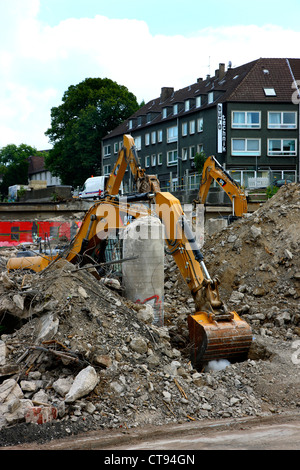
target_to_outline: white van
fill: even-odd
[[[103,195],[105,191],[106,185],[109,178],[109,176],[98,176],[94,177],[91,177],[86,180],[84,184],[83,188],[79,193],[78,197],[82,199],[96,199]],[[123,185],[121,182],[120,193],[121,195],[123,192]]]
[[[98,197],[103,195],[108,178],[108,176],[97,176],[95,177],[91,177],[86,180],[83,186],[83,188],[79,193],[79,198],[84,199],[97,199]]]

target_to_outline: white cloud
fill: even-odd
[[[56,27],[51,27],[38,21],[39,0],[12,0],[8,2],[1,0],[3,4],[0,21],[0,64],[2,72],[0,79],[0,147],[12,143],[18,144],[23,142],[41,149],[50,147],[44,134],[50,124],[50,112],[52,107],[60,104],[63,94],[70,85],[74,85],[88,77],[108,77],[127,87],[138,99],[147,101],[159,96],[161,87],[172,86],[177,89],[195,82],[198,77],[205,77],[210,71],[212,75],[219,63],[232,61],[234,67],[260,57],[297,57],[300,33],[269,24],[263,27],[238,25],[231,27],[203,29],[189,37],[175,36],[151,35],[146,22],[134,20],[114,20],[98,15],[91,19],[70,19],[60,22]]]

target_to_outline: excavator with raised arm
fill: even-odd
[[[252,334],[250,326],[234,312],[228,310],[219,295],[219,280],[211,278],[205,264],[203,255],[198,246],[178,199],[168,192],[154,191],[160,187],[148,180],[147,185],[139,186],[151,190],[150,192],[138,193],[125,199],[112,194],[117,194],[126,170],[127,164],[131,164],[131,169],[137,181],[140,175],[144,178],[144,172],[140,171],[137,159],[131,160],[132,156],[136,156],[134,142],[132,136],[124,136],[124,145],[120,153],[113,172],[108,181],[106,196],[94,203],[86,213],[78,232],[67,248],[58,257],[77,265],[81,266],[92,261],[98,266],[103,259],[103,249],[107,239],[113,232],[117,237],[127,224],[129,219],[133,220],[145,216],[153,215],[159,218],[164,225],[165,231],[165,239],[168,254],[172,255],[194,299],[196,309],[196,313],[189,315],[187,319],[192,350],[191,360],[195,368],[201,370],[210,360],[226,359],[232,362],[238,362],[246,359],[252,342]],[[12,264],[7,269],[21,268]],[[139,205],[140,200],[145,204]]]
[[[106,184],[106,195],[117,195],[120,188],[128,165],[129,165],[135,184],[137,193],[160,192],[160,184],[156,175],[148,175],[145,170],[140,165],[134,141],[131,135],[123,135],[123,144],[121,150],[119,151],[117,160]]]
[[[198,199],[193,202],[196,204],[205,204],[211,184],[215,180],[218,184],[228,195],[232,203],[232,215],[235,217],[241,217],[248,212],[247,198],[242,188],[221,165],[213,155],[207,158],[204,164],[200,186],[198,195]]]

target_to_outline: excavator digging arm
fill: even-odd
[[[129,165],[132,174],[136,185],[137,193],[143,193],[156,192],[160,191],[160,186],[158,178],[154,175],[147,175],[144,169],[140,166],[134,140],[130,135],[123,135],[123,145],[121,150],[119,151],[117,160],[111,173],[106,186],[106,195],[114,196],[118,194],[128,165]]]
[[[233,216],[241,217],[248,211],[246,195],[239,185],[219,163],[214,156],[210,156],[205,162],[202,174],[202,179],[199,190],[198,199],[195,203],[205,204],[210,186],[214,179],[219,184],[229,197],[233,206]]]
[[[252,334],[250,326],[234,312],[229,311],[221,300],[219,294],[219,279],[211,279],[205,264],[203,256],[196,242],[192,232],[183,212],[179,201],[169,193],[157,193],[156,198],[156,213],[165,226],[165,239],[169,252],[173,257],[194,298],[196,313],[188,317],[189,334],[192,347],[191,359],[194,367],[200,370],[211,360],[227,359],[232,362],[237,362],[246,359],[252,342]]]
[[[165,239],[168,249],[168,254],[172,255],[182,276],[187,284],[193,296],[197,310],[202,310],[206,309],[208,314],[214,319],[231,319],[233,315],[226,313],[226,308],[220,299],[218,287],[219,283],[218,279],[211,279],[205,264],[203,255],[200,250],[178,199],[173,196],[169,193],[157,193],[155,209],[159,219],[163,222],[165,229]]]

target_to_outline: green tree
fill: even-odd
[[[59,176],[63,184],[81,186],[85,180],[93,174],[100,174],[101,168],[101,141],[106,135],[140,108],[135,97],[127,88],[109,79],[89,78],[76,85],[70,86],[63,96],[62,102],[60,106],[51,109],[51,127],[45,132],[53,146],[45,158],[46,168],[50,170],[53,175]]]
[[[14,143],[0,149],[0,173],[2,177],[2,181],[0,185],[0,191],[2,196],[6,197],[8,193],[8,187],[18,184],[19,185],[28,185],[28,177],[29,157],[33,155],[37,155],[38,153],[36,148],[23,144],[16,146]]]
[[[202,174],[203,169],[206,159],[206,157],[205,152],[202,151],[198,153],[197,152],[194,158],[194,162],[197,170],[199,174]]]

